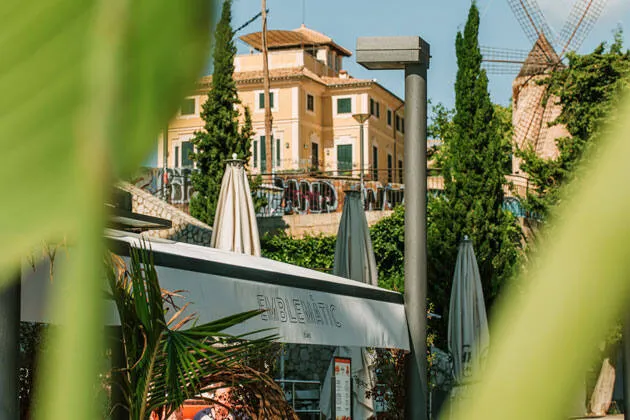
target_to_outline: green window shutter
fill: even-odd
[[[265,136],[260,136],[260,143],[261,167],[261,172],[266,172],[266,143]]]
[[[274,93],[272,92],[270,92],[270,106],[272,110],[274,107]]]
[[[341,175],[350,175],[352,168],[352,145],[337,145],[337,168]]]
[[[180,166],[179,157],[179,146],[175,146],[174,149],[174,167],[176,167],[176,168]]]
[[[258,142],[259,141],[255,140],[253,142],[253,167],[256,168],[258,167]]]
[[[264,93],[259,93],[259,109],[264,109],[265,105],[264,97]]]
[[[195,114],[195,98],[188,98],[183,100],[181,107],[180,114],[183,115],[191,115]]]
[[[338,114],[351,113],[352,111],[352,107],[351,98],[338,98],[337,101],[337,112]]]
[[[378,148],[375,146],[373,146],[373,163],[372,161],[373,169],[373,177],[372,175],[373,180],[377,181],[378,179]]]
[[[389,183],[393,182],[392,175],[393,175],[392,171],[393,167],[393,159],[391,154],[388,154],[387,157],[387,170],[388,183]]]
[[[275,149],[276,155],[276,167],[280,167],[281,157],[281,146],[280,139],[276,139],[276,151]]]
[[[182,142],[181,146],[182,148],[181,152],[182,156],[182,166],[185,167],[189,167],[193,166],[193,162],[190,155],[194,152],[194,148],[192,143],[188,141],[184,141],[186,142]]]

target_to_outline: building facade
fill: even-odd
[[[263,92],[263,57],[261,53],[261,32],[253,33],[241,37],[251,48],[250,54],[236,55],[234,77],[241,102],[241,116],[244,106],[250,109],[255,133],[252,143],[252,154],[248,168],[252,174],[273,174],[275,186],[282,187],[293,181],[299,191],[303,182],[311,184],[317,180],[323,180],[338,190],[359,179],[361,170],[377,201],[377,189],[392,188],[401,189],[404,145],[404,102],[374,80],[356,79],[343,70],[343,61],[352,55],[350,51],[338,45],[330,38],[304,26],[288,31],[278,30],[268,31],[268,56],[270,79],[270,103],[273,119],[273,145],[265,139],[264,123],[265,107]],[[159,138],[157,162],[159,166],[179,171],[194,168],[189,156],[193,149],[191,140],[195,132],[203,127],[200,111],[211,85],[212,76],[205,76],[198,81],[196,88],[183,102],[180,110],[169,124],[167,139]],[[360,167],[360,125],[352,116],[358,113],[370,113],[370,118],[364,123],[363,168]],[[337,198],[342,191],[336,191]]]

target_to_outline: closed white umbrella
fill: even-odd
[[[464,384],[483,369],[489,348],[489,335],[486,311],[478,267],[471,240],[465,238],[460,244],[454,273],[450,304],[448,330],[448,346],[453,359],[455,380],[459,384]]]
[[[244,161],[236,159],[236,155],[233,155],[233,160],[228,161],[223,179],[215,216],[211,242],[211,247],[239,253],[257,256],[261,256],[260,242],[255,213],[249,185],[244,166]]]
[[[353,190],[345,192],[344,206],[337,237],[333,274],[350,279],[376,286],[378,282],[377,268],[369,231],[360,192]],[[351,358],[351,369],[353,380],[353,392],[352,405],[353,419],[366,419],[374,415],[374,399],[366,397],[366,391],[372,389],[377,381],[374,372],[374,356],[364,348],[356,347],[339,347],[335,352],[335,356],[347,357]],[[320,409],[327,419],[332,417],[331,396],[332,362],[324,381],[320,403]]]
[[[344,206],[337,235],[333,274],[339,276],[375,286],[378,286],[378,275],[374,252],[372,246],[369,229],[366,218],[360,191],[351,190],[345,192]]]

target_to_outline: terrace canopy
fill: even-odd
[[[409,349],[408,332],[402,297],[400,294],[350,280],[259,257],[243,255],[205,247],[159,239],[146,239],[154,254],[154,260],[162,288],[170,290],[184,290],[182,299],[192,303],[187,309],[197,314],[201,323],[257,308],[267,310],[259,316],[231,330],[233,335],[273,327],[281,342],[301,344]],[[55,283],[49,276],[49,262],[44,260],[33,269],[30,264],[25,263],[22,270],[22,300],[21,319],[25,321],[55,323],[46,306],[48,294]],[[129,256],[130,246],[139,246],[141,236],[131,233],[109,230],[106,235],[109,249],[123,257]],[[72,258],[72,248],[66,252],[59,252],[54,264],[55,273],[63,268],[63,255]],[[115,311],[109,307],[110,324],[116,323]]]

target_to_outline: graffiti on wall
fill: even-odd
[[[343,191],[351,185],[356,185],[355,181],[349,182],[345,180],[336,179],[300,178],[294,176],[290,178],[275,177],[273,181],[273,186],[263,186],[255,193],[266,199],[267,205],[259,210],[258,216],[266,217],[293,214],[326,213],[341,211]],[[171,204],[188,204],[193,193],[191,178],[192,168],[144,168],[132,181],[134,185]],[[365,206],[365,211],[389,210],[400,204],[404,204],[404,190],[402,186],[383,185],[377,182],[367,182],[364,188]]]
[[[134,185],[171,204],[188,204],[193,192],[191,177],[192,169],[188,168],[143,168],[142,172],[132,181]]]

